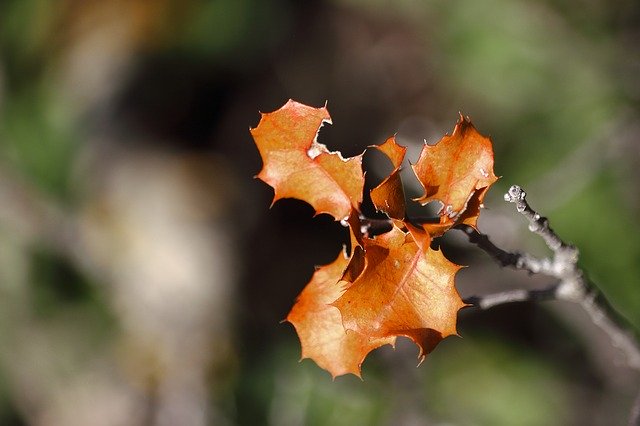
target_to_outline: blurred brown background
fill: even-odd
[[[253,178],[262,164],[247,130],[259,121],[258,111],[273,111],[291,98],[317,107],[327,102],[335,125],[324,127],[319,140],[351,157],[396,132],[414,162],[424,139],[433,142],[452,129],[459,111],[471,117],[479,131],[494,138],[497,174],[504,176],[488,195],[480,227],[504,248],[546,254],[543,244],[528,232],[523,219],[501,200],[510,184],[524,185],[532,205],[551,218],[554,229],[581,248],[583,266],[612,302],[637,328],[640,322],[640,4],[632,0],[456,1],[312,0],[0,0],[0,425],[508,425],[623,424],[640,379],[582,313],[562,303],[509,305],[483,313],[464,311],[460,317],[461,339],[449,338],[416,370],[417,349],[406,341],[374,352],[363,365],[364,382],[352,377],[332,378],[309,360],[298,363],[299,345],[292,326],[280,323],[317,265],[331,261],[347,239],[346,230],[326,216],[313,218],[311,207],[287,199],[270,208],[272,189]],[[460,273],[458,285],[464,296],[503,289],[544,286],[546,279],[502,269],[456,234],[442,244],[453,261],[471,266]],[[375,154],[366,155],[369,186],[386,171]],[[407,173],[408,196],[419,194],[415,183]]]

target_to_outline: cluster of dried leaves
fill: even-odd
[[[302,345],[302,358],[310,358],[334,376],[350,373],[360,376],[360,366],[369,352],[385,344],[394,344],[397,336],[406,336],[418,345],[420,362],[445,337],[456,334],[457,311],[465,305],[455,288],[454,277],[461,267],[447,260],[440,250],[431,249],[431,240],[442,235],[456,225],[465,224],[475,227],[484,197],[488,189],[497,179],[493,172],[493,153],[491,141],[478,133],[469,120],[461,116],[452,134],[444,137],[434,145],[425,144],[418,160],[412,167],[425,192],[417,201],[424,204],[437,200],[443,205],[434,223],[418,223],[407,218],[404,191],[399,172],[407,149],[397,144],[393,136],[375,148],[387,156],[394,168],[391,174],[369,193],[376,209],[385,213],[394,225],[388,232],[370,238],[363,229],[359,210],[363,198],[364,178],[361,155],[346,159],[317,142],[317,133],[324,122],[331,122],[327,107],[315,108],[290,100],[276,112],[263,114],[259,123],[251,132],[263,161],[263,168],[257,176],[275,189],[274,202],[281,198],[295,198],[308,202],[318,213],[326,213],[349,224],[351,239],[350,253],[343,250],[332,264],[318,268],[286,318],[295,327]]]

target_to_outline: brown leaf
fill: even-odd
[[[395,170],[400,167],[404,159],[406,152],[407,148],[396,143],[395,135],[388,138],[383,144],[379,145],[372,145],[371,148],[375,148],[384,153],[391,162]]]
[[[457,219],[456,224],[465,224],[470,226],[477,230],[477,221],[481,210],[483,206],[483,201],[486,194],[489,188],[485,187],[474,192],[467,203],[467,207]]]
[[[424,190],[424,195],[416,200],[423,204],[436,200],[443,204],[440,214],[444,221],[453,222],[466,210],[467,204],[477,190],[490,187],[497,179],[493,171],[493,151],[490,139],[479,134],[470,121],[461,115],[451,135],[444,136],[439,142],[432,146],[424,145],[419,160],[413,167],[414,171]]]
[[[444,338],[456,334],[457,311],[464,305],[454,285],[454,276],[461,267],[447,260],[440,251],[435,251],[429,248],[423,253],[411,236],[394,227],[390,232],[365,241],[366,258],[364,271],[333,305],[340,309],[345,328],[373,338],[387,338],[395,336],[405,336],[413,340],[420,348],[420,361]]]
[[[363,237],[364,239],[363,231],[358,211],[352,210],[345,224],[348,225],[350,232],[350,237],[351,255],[355,247],[363,247]]]
[[[407,336],[420,347],[420,361],[445,337],[456,334],[457,311],[464,306],[454,284],[455,275],[461,267],[447,260],[441,252],[430,248],[431,241],[457,224],[466,224],[475,227],[486,192],[497,179],[493,172],[493,154],[491,141],[477,132],[469,120],[461,116],[452,134],[443,138],[434,146],[425,146],[413,169],[424,189],[424,195],[417,200],[424,204],[437,199],[444,205],[436,220],[408,220],[400,169],[407,150],[392,137],[376,148],[388,157],[395,169],[370,193],[375,208],[386,213],[391,220],[361,219],[359,210],[364,184],[361,155],[346,160],[315,140],[323,122],[331,122],[326,107],[314,108],[290,101],[279,110],[263,115],[258,126],[251,131],[264,163],[258,177],[274,188],[274,202],[280,198],[291,197],[307,201],[318,213],[328,213],[350,228],[350,256],[343,252],[333,263],[317,269],[311,280],[299,296],[287,319],[296,329],[302,345],[302,358],[311,358],[334,376],[351,373],[359,376],[362,362],[370,351],[385,344],[393,344],[397,336]],[[374,238],[368,236],[368,232],[383,233]]]
[[[403,225],[407,230],[422,252],[426,253],[430,246],[433,237],[440,236],[436,234],[432,234],[432,231],[424,225],[414,225],[409,222],[405,222]]]
[[[364,176],[362,170],[362,155],[345,159],[337,152],[329,152],[326,146],[317,142],[317,133],[324,122],[331,123],[330,117],[326,107],[314,108],[289,100],[282,108],[271,113],[263,113],[257,127],[250,130],[263,161],[263,167],[257,177],[274,188],[274,202],[281,198],[295,198],[306,201],[315,209],[317,214],[328,213],[338,220],[347,219],[352,209],[358,210],[361,202],[364,183]]]
[[[374,205],[376,210],[385,212],[391,218],[399,220],[404,220],[406,213],[405,198],[402,181],[400,175],[400,168],[406,152],[406,147],[397,144],[395,140],[395,136],[391,136],[381,145],[372,147],[382,151],[392,163],[394,167],[392,173],[370,192],[370,196]]]
[[[377,211],[381,211],[387,214],[387,216],[394,219],[404,220],[406,208],[405,204],[403,187],[400,175],[400,170],[396,169],[382,182],[370,192],[370,196]]]
[[[350,260],[342,252],[334,262],[316,270],[311,280],[298,297],[286,320],[293,324],[300,339],[302,348],[302,359],[311,358],[322,368],[330,372],[333,377],[350,373],[360,377],[361,366],[367,354],[374,349],[386,344],[394,345],[395,337],[373,338],[362,335],[352,330],[345,330],[339,309],[329,304],[339,298],[350,283],[340,280]]]

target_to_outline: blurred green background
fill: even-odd
[[[0,5],[0,425],[508,425],[623,424],[640,380],[597,328],[577,308],[560,303],[508,305],[482,313],[465,310],[460,314],[460,338],[448,339],[416,370],[417,349],[407,341],[375,351],[363,365],[363,382],[354,377],[332,378],[309,360],[298,363],[300,348],[292,326],[280,323],[317,264],[329,263],[347,240],[346,230],[326,217],[313,218],[311,209],[299,201],[283,200],[270,209],[271,189],[253,178],[261,164],[247,128],[257,125],[260,111],[273,111],[291,98],[317,107],[327,102],[335,125],[323,128],[320,140],[350,156],[396,132],[415,162],[423,140],[433,142],[452,129],[460,111],[495,142],[496,173],[503,177],[489,194],[479,227],[503,248],[547,255],[543,244],[528,232],[524,220],[502,201],[503,191],[516,182],[527,190],[531,204],[551,219],[554,229],[581,249],[581,264],[611,302],[636,327],[640,327],[640,6],[633,0],[460,1],[296,0],[1,0]],[[549,280],[499,268],[457,235],[443,241],[445,253],[456,262],[472,266],[460,272],[458,287],[464,296],[513,288],[545,286]],[[374,184],[384,170],[370,170],[367,184]],[[408,195],[419,193],[407,174]],[[365,165],[377,168],[375,155]]]

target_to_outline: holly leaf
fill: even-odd
[[[365,267],[358,277],[332,305],[341,311],[344,328],[375,339],[405,336],[414,341],[420,348],[419,358],[420,362],[430,353],[441,340],[448,336],[457,334],[456,329],[457,311],[465,305],[454,286],[454,276],[461,267],[447,260],[440,251],[436,251],[429,248],[425,251],[421,250],[411,236],[395,226],[391,231],[372,239],[365,239]]]
[[[424,190],[418,202],[440,201],[443,205],[437,218],[408,219],[400,170],[407,149],[397,144],[393,136],[376,148],[386,155],[395,169],[370,194],[376,210],[384,212],[391,220],[362,219],[360,213],[364,183],[362,155],[346,159],[316,141],[322,123],[331,122],[327,107],[315,108],[290,100],[279,110],[262,115],[260,122],[251,132],[263,161],[263,167],[257,177],[274,187],[274,202],[283,197],[299,198],[313,206],[317,214],[328,213],[350,229],[350,254],[343,253],[332,263],[317,269],[311,280],[298,297],[286,320],[293,324],[300,338],[303,358],[310,358],[334,376],[350,373],[360,376],[362,362],[370,351],[385,344],[393,344],[398,335],[408,337],[418,345],[420,362],[445,337],[456,334],[457,312],[465,305],[455,287],[453,278],[461,267],[447,260],[441,252],[431,248],[432,239],[441,236],[457,223],[476,227],[483,200],[489,188],[497,179],[493,172],[493,152],[490,140],[479,134],[468,119],[461,116],[452,133],[432,146],[425,145],[413,169]],[[371,239],[367,234],[369,229],[383,233]]]
[[[388,138],[383,144],[377,145],[373,145],[370,147],[380,151],[385,154],[392,164],[395,170],[396,169],[400,168],[405,156],[407,148],[396,143],[395,135]]]
[[[391,174],[381,182],[378,186],[371,190],[370,195],[376,210],[385,212],[389,218],[400,220],[404,220],[406,213],[405,197],[402,183],[400,175],[400,168],[406,152],[406,147],[397,144],[394,136],[389,138],[381,145],[372,147],[383,152],[392,163],[394,168]]]
[[[274,202],[282,198],[296,198],[307,202],[316,210],[316,214],[326,213],[338,220],[347,219],[352,209],[358,210],[361,202],[364,183],[364,176],[362,170],[362,155],[346,159],[338,152],[329,152],[326,146],[317,142],[317,135],[323,123],[332,123],[326,107],[315,108],[290,100],[282,108],[270,113],[263,113],[257,127],[250,130],[263,162],[263,168],[256,176],[274,188]]]
[[[318,268],[310,281],[298,297],[286,320],[294,326],[301,342],[302,350],[302,359],[311,358],[322,368],[330,372],[333,377],[350,373],[360,377],[362,363],[369,352],[383,345],[395,343],[395,337],[372,338],[344,328],[340,311],[330,304],[340,297],[350,283],[341,279],[350,261],[343,251],[331,264]]]
[[[434,233],[431,224],[421,224],[415,225],[409,222],[404,222],[403,224],[422,252],[425,253],[429,248],[433,237],[439,236],[438,234]],[[440,228],[437,229],[440,231]]]
[[[439,222],[428,222],[414,225],[409,222],[403,222],[404,226],[411,234],[420,247],[424,249],[430,243],[432,239],[444,235],[448,230],[457,225],[464,224],[468,225],[477,230],[477,222],[482,206],[482,202],[489,188],[485,187],[473,192],[466,205],[464,210],[453,221],[446,215],[441,216]]]
[[[469,199],[467,203],[466,208],[458,217],[454,225],[461,224],[465,224],[470,226],[477,230],[477,223],[481,210],[483,207],[483,201],[489,187],[484,187],[474,192]]]
[[[443,205],[439,213],[443,222],[455,223],[467,208],[468,203],[476,191],[486,188],[478,197],[477,201],[480,205],[486,191],[497,179],[493,171],[494,156],[490,139],[481,135],[477,131],[468,118],[461,116],[451,135],[446,135],[434,145],[424,145],[418,161],[413,167],[414,171],[424,190],[424,194],[415,200],[423,204],[433,201],[440,201]]]

